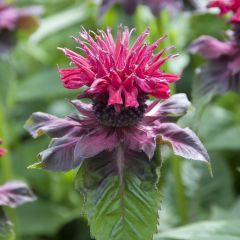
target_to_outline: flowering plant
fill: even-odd
[[[154,52],[164,37],[151,44],[144,43],[145,38],[150,34],[148,29],[139,36],[132,46],[128,45],[132,31],[119,27],[115,43],[109,28],[106,32],[99,30],[98,34],[89,32],[83,29],[80,33],[81,39],[73,37],[86,55],[83,56],[65,48],[61,49],[71,61],[74,67],[59,69],[63,85],[67,88],[73,89],[86,86],[85,90],[79,95],[79,99],[70,102],[77,112],[62,119],[49,114],[38,112],[32,114],[25,126],[34,138],[46,134],[52,138],[49,147],[38,155],[40,161],[30,167],[41,168],[56,171],[66,171],[79,167],[76,179],[76,186],[82,197],[84,204],[84,213],[87,217],[90,225],[92,234],[99,240],[112,239],[129,239],[150,240],[155,232],[158,220],[158,210],[160,206],[160,195],[158,185],[160,173],[161,159],[156,147],[166,144],[170,145],[175,154],[190,159],[203,161],[209,164],[209,157],[206,150],[194,132],[187,128],[181,128],[175,122],[188,111],[190,104],[185,94],[177,94],[170,97],[170,89],[168,85],[180,79],[177,75],[163,72],[159,68],[174,55],[162,56],[170,48],[166,48],[156,54]],[[84,103],[82,98],[88,98],[90,102]],[[150,100],[148,96],[154,96],[156,100]],[[146,221],[150,226],[145,228]]]

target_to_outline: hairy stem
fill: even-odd
[[[162,162],[161,149],[161,145],[159,144],[157,144],[156,149],[155,155],[155,159],[157,167],[156,168],[156,172],[158,176],[158,181],[156,185],[157,185],[158,189],[160,189],[162,185],[162,182],[160,181],[161,173]]]

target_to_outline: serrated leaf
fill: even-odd
[[[156,231],[158,219],[158,211],[160,207],[160,194],[157,187],[158,175],[156,171],[157,167],[155,156],[150,162],[144,153],[140,152],[135,152],[125,149],[119,145],[113,152],[103,152],[95,157],[84,161],[79,170],[76,180],[76,187],[82,196],[85,202],[84,209],[84,213],[87,217],[90,225],[92,235],[98,240],[104,240],[108,239],[115,240],[120,240],[124,239],[131,240],[152,240],[153,235]]]

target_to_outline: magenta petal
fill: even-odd
[[[123,102],[122,97],[121,93],[122,95],[122,87],[116,88],[111,87],[113,86],[109,86],[108,90],[109,92],[109,98],[108,103],[109,105],[122,104]]]
[[[175,121],[180,117],[186,114],[191,104],[188,99],[186,95],[187,94],[175,94],[168,99],[161,103],[161,102],[157,101],[153,102],[148,106],[144,119],[145,121],[150,122],[157,120],[161,122]]]
[[[61,76],[61,81],[62,81],[65,88],[74,89],[81,88],[82,86],[91,84],[92,80],[87,74],[86,72],[79,68],[70,68],[68,69],[58,69],[59,72]]]
[[[131,89],[130,91],[128,91],[124,89],[123,90],[125,102],[125,106],[128,107],[138,107],[139,105],[138,101],[137,100],[137,96],[138,92],[136,88]]]
[[[35,200],[36,200],[36,198],[31,191],[28,186],[24,183],[20,181],[12,181],[0,186],[0,205],[5,205],[14,208],[27,202],[31,202]]]
[[[187,159],[198,160],[206,162],[210,161],[207,151],[199,139],[193,131],[188,128],[183,129],[173,123],[164,123],[162,124],[161,124],[157,131],[159,133],[159,137],[165,142],[170,143],[172,147],[175,154]]]
[[[17,26],[17,22],[18,22],[20,16],[19,15],[19,10],[17,8],[7,5],[3,4],[3,5],[0,9],[0,29],[14,30]]]
[[[204,57],[208,59],[215,59],[223,55],[233,55],[236,50],[232,43],[228,42],[223,42],[216,39],[212,37],[208,36],[202,36],[197,39],[193,41],[189,47],[189,51],[194,54],[198,53],[199,54]]]
[[[34,112],[26,123],[24,127],[29,131],[34,138],[36,138],[44,134],[46,134],[52,137],[60,137],[65,135],[69,132],[75,127],[80,125],[80,124],[67,118],[65,119],[61,119],[52,115],[43,113],[41,112],[36,112],[35,114]]]

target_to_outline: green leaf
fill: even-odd
[[[111,152],[104,152],[93,158],[84,161],[79,170],[76,180],[76,185],[77,189],[81,194],[85,202],[84,207],[84,213],[87,217],[90,225],[92,235],[98,240],[104,240],[108,239],[115,240],[151,240],[157,228],[158,216],[158,211],[160,207],[160,194],[157,185],[159,176],[156,170],[158,168],[156,155],[150,162],[146,155],[141,152],[135,152],[125,149],[121,146],[119,146]]]
[[[13,231],[12,226],[9,224],[5,224],[7,225],[0,225],[0,240],[13,240],[15,239],[15,235]]]
[[[199,134],[202,139],[208,150],[233,150],[237,151],[240,147],[240,125],[236,123],[233,113],[220,107],[214,106],[209,106],[203,114],[201,121],[199,123]]]
[[[154,240],[239,240],[240,238],[240,220],[230,220],[228,221],[206,221],[197,223],[182,227],[166,231],[166,232],[161,233],[157,234],[154,238]]]
[[[82,5],[69,9],[66,10],[51,16],[43,20],[40,24],[40,26],[38,30],[31,36],[30,41],[32,43],[36,44],[41,41],[50,36],[77,23],[80,23],[84,21],[91,16],[92,9],[93,5],[91,8],[86,6],[88,5],[86,4],[82,4]]]
[[[18,87],[18,91],[16,93],[16,97],[18,101],[40,100],[45,99],[49,99],[58,98],[62,96],[69,96],[69,94],[73,94],[77,92],[75,91],[70,91],[64,88],[61,84],[60,80],[59,75],[55,69],[51,69],[53,70],[49,70],[43,71],[32,76],[31,76],[21,83],[20,83]]]
[[[13,240],[15,239],[15,235],[13,231],[12,225],[8,219],[7,220],[7,216],[6,216],[2,207],[0,207],[0,240]]]
[[[0,85],[1,83],[0,92],[0,100],[5,106],[6,102],[8,104],[12,102],[13,100],[14,93],[16,82],[16,73],[15,73],[12,65],[8,62],[1,59],[0,60]]]
[[[38,200],[36,202],[24,205],[16,209],[17,217],[16,225],[17,231],[20,235],[32,235],[37,236],[35,235],[42,234],[51,235],[56,233],[60,228],[63,225],[67,222],[71,221],[79,216],[77,209],[72,210],[64,206],[59,205],[59,204],[48,201]]]
[[[224,29],[226,29],[226,19],[217,17],[215,14],[207,13],[198,13],[196,14],[191,16],[189,26],[189,38],[193,40],[201,35],[208,35],[213,36],[218,38],[222,38]]]

